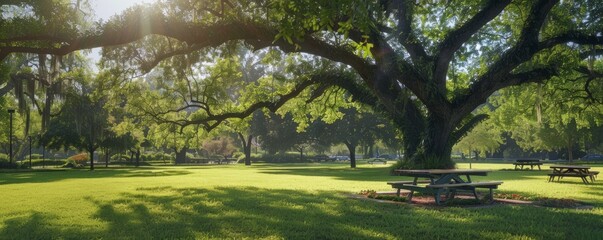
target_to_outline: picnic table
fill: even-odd
[[[368,160],[367,163],[372,164],[378,163],[383,164],[387,164],[387,160],[380,158],[374,158],[376,159]]]
[[[397,193],[398,197],[402,188],[410,191],[406,201],[411,202],[414,192],[420,192],[434,195],[435,200],[438,205],[442,203],[441,194],[446,193],[446,200],[453,199],[456,194],[457,190],[471,191],[477,200],[478,198],[476,188],[486,188],[490,189],[489,196],[492,200],[492,189],[496,189],[502,183],[501,181],[479,182],[473,182],[470,176],[485,176],[492,170],[464,169],[425,169],[423,170],[394,170],[399,175],[413,177],[413,181],[400,181],[388,182],[388,184],[397,189]],[[419,183],[427,183],[427,185],[419,185]]]
[[[557,182],[559,182],[561,178],[566,177],[577,177],[581,178],[584,183],[587,184],[589,183],[588,179],[590,179],[593,183],[595,179],[599,172],[597,171],[590,171],[590,166],[572,165],[553,165],[549,167],[552,169],[552,173],[548,174],[549,176],[548,182],[554,181],[555,177],[557,177]]]
[[[529,165],[532,171],[534,166],[538,166],[538,169],[541,170],[541,169],[540,165],[544,164],[537,159],[518,159],[512,164],[515,165],[515,170],[516,170],[520,167],[521,171],[525,165]]]

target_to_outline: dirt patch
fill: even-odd
[[[411,202],[407,201],[408,192],[401,192],[400,197],[396,196],[396,192],[377,192],[369,190],[360,192],[359,194],[350,194],[346,197],[357,199],[389,204],[405,204],[423,207],[453,207],[478,208],[491,207],[505,205],[530,205],[540,207],[567,208],[571,209],[588,210],[593,209],[593,206],[580,201],[569,199],[557,199],[547,198],[537,199],[533,201],[525,200],[522,198],[517,199],[501,198],[495,197],[493,200],[485,199],[482,195],[478,201],[473,195],[457,194],[454,199],[447,200],[443,196],[444,203],[440,205],[437,205],[433,196],[416,194],[413,197]]]

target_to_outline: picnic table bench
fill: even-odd
[[[441,195],[445,193],[446,201],[455,197],[457,191],[461,190],[466,191],[470,191],[476,199],[479,199],[475,188],[485,188],[489,189],[489,198],[493,200],[493,189],[497,189],[503,182],[499,181],[477,182],[472,182],[470,176],[475,175],[486,176],[490,170],[460,169],[428,169],[426,170],[396,170],[395,172],[403,176],[410,176],[415,178],[411,181],[402,181],[388,182],[388,184],[397,189],[397,194],[399,197],[401,189],[409,190],[410,192],[407,198],[407,202],[411,202],[415,191],[426,194],[431,194],[435,197],[436,204],[440,205],[442,202]],[[460,178],[463,174],[467,178],[465,179]],[[429,180],[419,180],[419,178],[426,178]],[[427,183],[427,185],[419,185],[419,183]]]
[[[387,184],[392,186],[392,188],[396,188],[397,190],[396,194],[399,198],[401,189],[405,189],[404,185],[416,185],[419,183],[431,183],[431,181],[429,180],[420,180],[414,181],[411,180],[407,181],[399,181],[387,182]]]
[[[367,163],[372,164],[378,163],[383,164],[387,164],[387,161],[385,159],[377,158],[372,160],[367,161]]]
[[[512,164],[515,166],[515,170],[517,170],[520,166],[520,169],[523,169],[525,165],[529,165],[531,170],[533,170],[534,166],[538,166],[538,169],[541,170],[541,167],[540,167],[543,163],[539,161],[541,160],[535,159],[518,159]]]
[[[471,191],[476,199],[479,199],[476,191],[474,190],[477,188],[489,188],[489,193],[488,195],[489,199],[493,199],[493,189],[497,189],[500,184],[504,183],[501,181],[490,181],[486,182],[473,182],[459,183],[437,184],[432,184],[425,186],[435,190],[436,204],[440,201],[439,197],[440,197],[442,193],[447,192],[447,198],[454,198],[455,193],[454,189],[459,189]]]
[[[593,182],[595,181],[596,177],[599,173],[599,171],[590,171],[590,166],[570,165],[554,165],[549,167],[552,169],[552,173],[548,174],[549,177],[548,182],[554,181],[557,176],[557,183],[564,177],[580,177],[585,184],[589,184],[589,178]]]

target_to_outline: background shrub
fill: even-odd
[[[149,161],[152,160],[152,156],[154,155],[150,154],[141,153],[140,156],[140,160],[141,162],[145,161]],[[135,158],[134,161],[136,160]]]
[[[81,165],[85,165],[89,160],[89,154],[87,153],[80,153],[69,157],[67,160],[69,161],[73,161],[77,164]]]
[[[17,162],[10,163],[8,159],[0,159],[0,169],[15,169],[20,168],[19,164],[15,163]]]
[[[110,161],[130,161],[130,159],[129,155],[121,154],[115,154],[113,155],[112,155],[110,159],[112,160]]]
[[[7,161],[5,162],[9,162],[9,158],[8,154],[0,153],[0,162]]]
[[[244,159],[245,156],[243,152],[237,151],[238,152],[234,152],[231,157],[232,158],[240,159]]]
[[[31,158],[34,159],[42,159],[42,154],[33,153],[32,155],[31,153]],[[25,158],[28,159],[29,159],[29,155],[26,155]]]

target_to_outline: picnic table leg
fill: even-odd
[[[435,195],[434,196],[436,204],[439,205],[441,204],[441,199],[440,197],[441,193],[441,189],[439,189],[435,191]]]
[[[398,188],[396,193],[397,197],[400,197],[400,194],[401,190],[402,189]]]
[[[588,184],[588,182],[585,176],[583,176],[581,177],[584,183],[587,184]]]
[[[541,169],[540,165],[537,165],[539,170],[541,170]]]
[[[410,190],[410,192],[407,197],[407,202],[411,203],[411,202],[414,192],[413,190]]]
[[[455,197],[456,193],[456,189],[451,189],[453,190],[447,189],[446,192],[446,201],[450,200],[448,199],[453,199]]]
[[[493,188],[489,188],[489,198],[492,202],[494,200],[493,197]]]
[[[533,170],[533,165],[530,165],[531,170]]]
[[[476,189],[474,186],[472,192],[473,192],[473,196],[474,195],[476,200],[479,200],[476,190]]]

